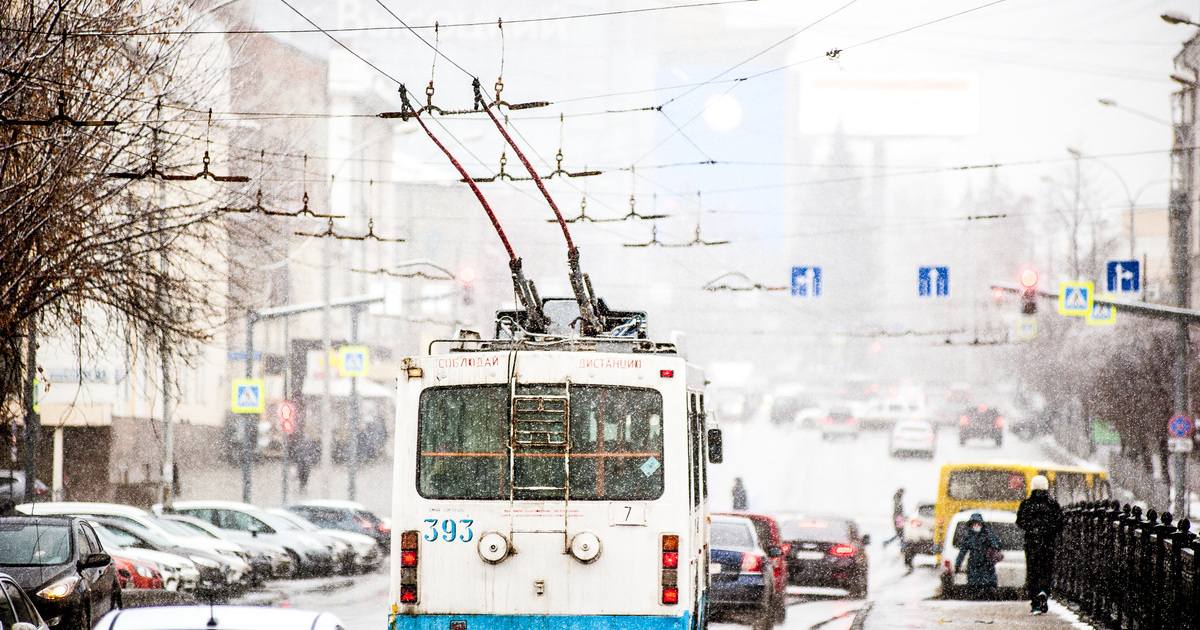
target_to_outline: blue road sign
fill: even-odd
[[[1193,429],[1193,424],[1190,418],[1185,415],[1180,414],[1171,418],[1168,423],[1168,430],[1171,436],[1177,438],[1186,438],[1191,436]]]
[[[791,295],[799,297],[820,297],[821,293],[821,267],[813,266],[805,266],[803,267],[793,267],[792,272]]]
[[[919,267],[918,272],[918,295],[922,297],[936,296],[940,297],[949,296],[949,268],[945,266],[929,267]]]
[[[1107,261],[1107,290],[1111,293],[1134,293],[1140,291],[1140,262],[1136,260]]]
[[[1065,315],[1086,316],[1092,311],[1094,292],[1092,282],[1065,282],[1061,284],[1059,296],[1059,313]]]
[[[260,413],[264,410],[263,387],[263,381],[255,379],[240,379],[232,381],[232,401],[231,410],[235,413]]]

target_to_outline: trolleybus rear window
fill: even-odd
[[[995,469],[964,469],[951,472],[948,484],[948,495],[950,499],[972,501],[1013,502],[1022,500],[1027,496],[1024,472],[1017,470]]]
[[[561,385],[519,385],[517,395],[529,398],[521,403],[538,415],[535,420],[512,423],[512,404],[507,385],[430,388],[420,396],[418,427],[418,492],[426,498],[499,500],[516,499],[562,499],[567,496],[572,500],[639,500],[659,498],[663,491],[662,396],[654,389],[602,386],[570,385],[569,405],[561,406],[567,388]],[[569,436],[569,462],[566,453],[564,434]],[[539,428],[530,438],[529,427]],[[510,463],[510,440],[514,446]]]

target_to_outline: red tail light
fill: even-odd
[[[416,550],[410,551],[402,551],[401,555],[402,567],[416,567],[418,558]]]
[[[664,552],[662,555],[662,566],[665,568],[678,568],[678,552]]]
[[[846,424],[851,425],[858,425],[858,421],[856,417],[851,417],[847,419]]]
[[[678,578],[678,568],[679,536],[674,534],[663,534],[661,538],[661,568],[660,572],[661,600],[662,605],[674,605],[679,603]]]
[[[403,603],[415,603],[417,600],[417,591],[415,585],[401,585],[400,600]]]
[[[419,532],[414,530],[402,531],[400,543],[401,562],[399,599],[401,604],[415,604],[419,602],[418,591]]]
[[[847,557],[853,555],[856,551],[854,547],[849,545],[836,545],[830,549],[830,554],[841,557]]]
[[[390,527],[387,523],[381,522],[375,527],[381,532],[390,532]]]
[[[945,559],[943,569],[943,575],[948,576],[953,573],[950,561]]]
[[[742,560],[740,572],[745,573],[762,573],[765,562],[762,556],[751,554],[744,554]]]
[[[785,555],[786,554],[790,551],[790,544],[784,543],[782,546],[782,551]]]
[[[662,595],[662,604],[677,604],[679,595],[678,593],[678,589],[673,587],[663,588]]]
[[[969,418],[965,415],[961,415],[959,421],[960,426],[965,426],[969,424]]]
[[[366,529],[371,529],[372,527],[371,522],[361,517],[355,516],[354,518],[358,524],[362,527]]]
[[[995,425],[998,429],[999,428],[1003,427],[1004,423],[1005,420],[1003,416],[998,416],[995,421]]]
[[[917,519],[914,519],[910,521],[910,526],[914,528],[920,527],[921,522]]]
[[[832,424],[833,421],[831,417],[825,417],[821,419],[822,424]]]
[[[674,370],[666,369],[662,369],[664,370],[660,370],[660,378],[673,378],[674,374]]]

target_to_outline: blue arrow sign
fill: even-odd
[[[813,266],[804,266],[802,267],[792,267],[792,274],[791,295],[798,297],[820,297],[821,293],[821,267]]]
[[[936,296],[941,297],[949,296],[949,268],[945,266],[918,267],[918,295],[922,297]]]
[[[1136,260],[1107,261],[1107,290],[1111,293],[1126,293],[1139,292],[1141,275],[1140,270],[1140,262]]]

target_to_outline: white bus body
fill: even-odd
[[[575,343],[563,350],[518,349],[504,349],[462,350],[405,360],[398,383],[391,561],[391,630],[507,630],[516,628],[689,630],[703,627],[707,572],[706,429],[704,421],[704,374],[665,345],[648,352],[600,352],[596,343]]]

